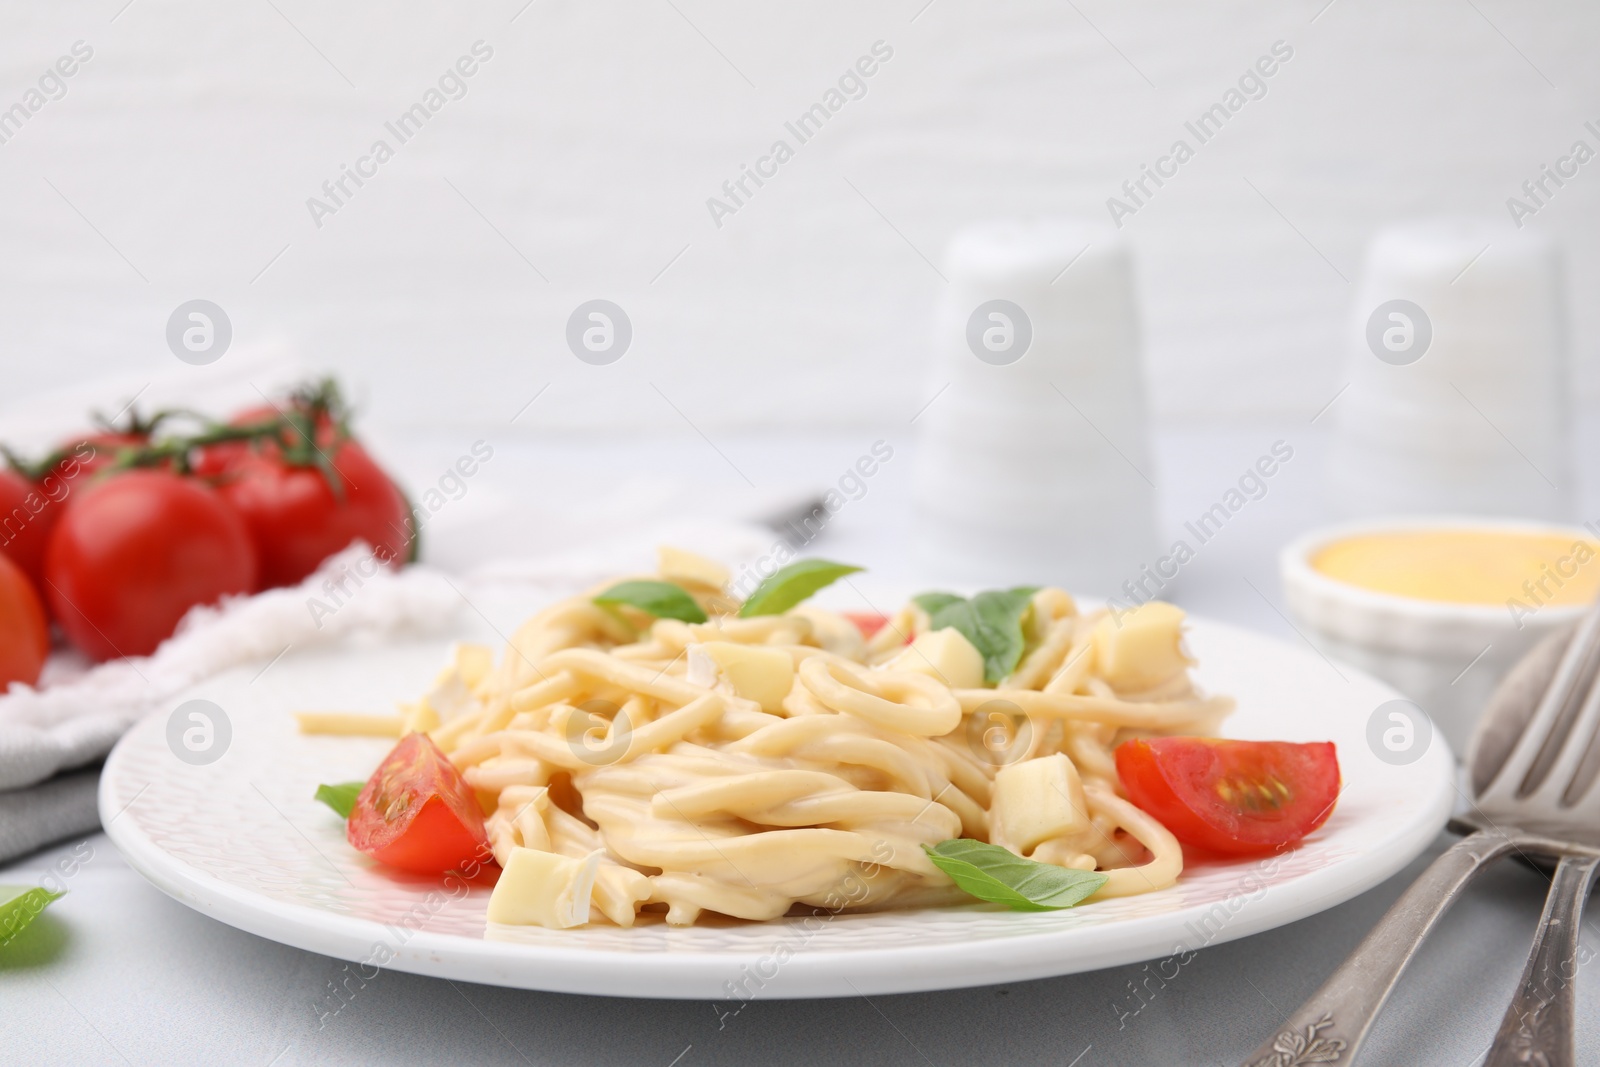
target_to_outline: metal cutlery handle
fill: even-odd
[[[1515,841],[1498,832],[1480,831],[1460,841],[1436,859],[1404,893],[1344,964],[1286,1021],[1278,1033],[1255,1050],[1246,1061],[1246,1067],[1288,1067],[1300,1064],[1350,1064],[1397,980],[1429,932],[1469,882],[1485,866],[1514,847]]]
[[[1484,1067],[1514,1067],[1531,1064],[1565,1067],[1575,1064],[1575,988],[1582,912],[1600,865],[1600,857],[1568,856],[1560,860],[1518,990],[1507,1010]]]

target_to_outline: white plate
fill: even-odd
[[[288,712],[306,708],[384,709],[423,690],[446,657],[446,644],[433,642],[287,656],[258,678],[255,667],[221,676],[189,695],[216,702],[231,722],[232,739],[216,763],[192,767],[168,748],[168,713],[145,719],[125,736],[107,761],[99,793],[102,822],[129,862],[164,892],[207,915],[264,937],[334,957],[445,978],[541,990],[648,998],[725,999],[822,997],[956,988],[1066,974],[1157,958],[1270,929],[1334,906],[1385,880],[1416,856],[1438,833],[1452,804],[1454,759],[1437,735],[1419,761],[1389,766],[1368,749],[1365,728],[1375,708],[1397,694],[1375,680],[1297,647],[1221,624],[1191,619],[1190,648],[1199,660],[1198,678],[1210,691],[1235,695],[1240,706],[1223,731],[1238,738],[1336,741],[1346,787],[1329,822],[1298,848],[1277,858],[1191,867],[1169,890],[1047,913],[1015,913],[987,905],[671,929],[659,923],[628,930],[605,926],[566,931],[486,927],[487,889],[448,892],[439,880],[393,876],[347,846],[339,819],[311,798],[317,783],[365,779],[389,746],[384,740],[301,737]]]

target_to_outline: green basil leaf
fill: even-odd
[[[864,568],[820,559],[799,560],[781,568],[762,581],[745,602],[739,612],[740,617],[749,617],[782,614],[840,578],[860,571]]]
[[[954,594],[942,592],[930,592],[913,597],[913,602],[923,609],[931,617],[942,609],[956,603],[964,602],[965,598]]]
[[[601,605],[622,604],[636,608],[658,618],[673,619],[691,623],[704,623],[708,618],[697,602],[682,587],[669,582],[653,580],[636,580],[619,583],[594,598],[594,602]]]
[[[998,846],[968,839],[950,839],[931,847],[923,846],[931,861],[963,890],[974,897],[1022,911],[1058,910],[1074,906],[1096,891],[1109,880],[1106,874],[1061,867],[1024,858]]]
[[[329,785],[320,783],[313,798],[323,803],[347,821],[366,782],[356,781]]]
[[[1011,674],[1021,660],[1026,644],[1022,623],[1037,587],[1018,587],[1013,589],[982,592],[969,600],[946,593],[927,593],[912,599],[930,615],[930,629],[956,628],[979,651],[984,660],[986,683],[994,686]]]
[[[39,887],[0,886],[0,946],[5,945],[18,933],[32,922],[49,904],[63,896],[65,892],[55,892]]]

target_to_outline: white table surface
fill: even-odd
[[[1144,973],[1138,966],[1005,986],[912,995],[805,1002],[756,1001],[732,1016],[726,1003],[621,1000],[519,991],[385,972],[364,984],[350,978],[354,995],[339,1013],[324,1017],[335,985],[349,978],[343,962],[269,942],[204,917],[158,891],[131,870],[102,834],[25,859],[0,872],[0,884],[35,882],[66,858],[93,853],[66,881],[70,892],[0,955],[0,1062],[11,1064],[343,1063],[642,1064],[646,1065],[871,1063],[988,1065],[1236,1064],[1350,952],[1447,837],[1399,875],[1357,899],[1276,931],[1206,949],[1154,994],[1138,1014],[1125,1015]],[[1277,438],[1295,441],[1297,462],[1187,567],[1173,598],[1193,611],[1297,639],[1282,616],[1273,553],[1291,535],[1323,520],[1318,428],[1300,425],[1164,434],[1158,443],[1163,511],[1171,530],[1205,507]],[[1516,983],[1547,882],[1533,870],[1503,862],[1476,883],[1416,960],[1379,1023],[1360,1062],[1467,1067],[1480,1062]],[[518,446],[492,474],[509,488],[530,477],[580,494],[625,453],[634,473],[671,475],[703,490],[687,499],[737,502],[749,491],[702,440]],[[872,563],[885,580],[914,580],[904,553],[911,454],[908,445],[813,548],[832,557]],[[828,478],[883,434],[839,433],[803,438],[716,441],[763,493]],[[390,454],[406,474],[441,468],[462,446],[444,436]],[[1579,980],[1580,1038],[1588,1063],[1600,1054],[1600,985]],[[1600,938],[1592,919],[1584,924],[1585,960],[1593,958]]]

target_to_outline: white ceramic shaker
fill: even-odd
[[[932,580],[976,587],[1048,583],[1091,594],[1112,595],[1155,554],[1155,476],[1148,437],[1137,298],[1130,250],[1109,227],[1071,220],[996,222],[960,232],[947,251],[944,268],[949,284],[935,319],[933,401],[916,419],[921,433],[915,483],[917,561]]]
[[[1328,474],[1333,507],[1342,517],[1438,512],[1566,519],[1573,499],[1563,273],[1557,249],[1540,235],[1485,222],[1438,220],[1412,223],[1380,231],[1369,249],[1346,334],[1346,390],[1333,404],[1335,436],[1330,449]]]

